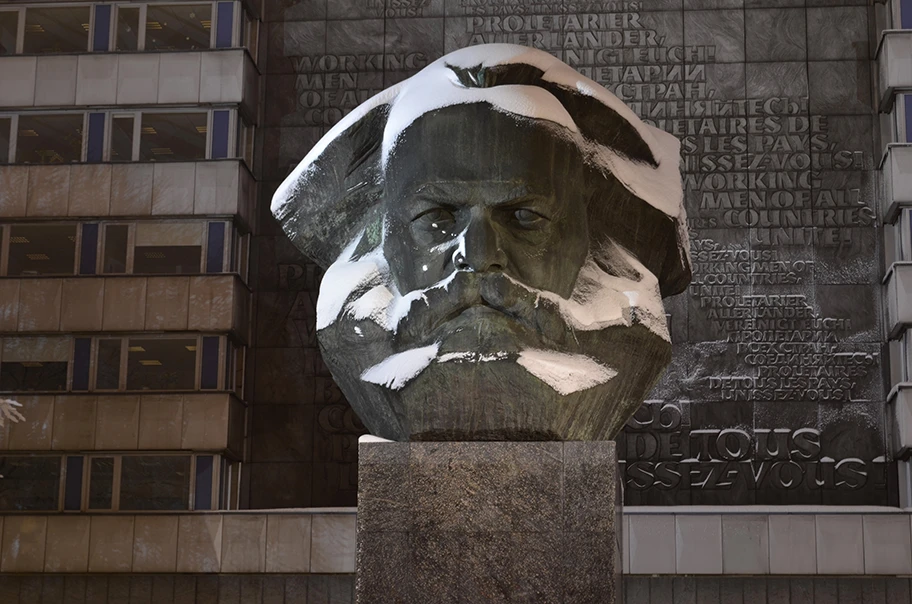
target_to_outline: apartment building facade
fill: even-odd
[[[113,2],[0,2],[0,397],[20,401],[25,420],[0,427],[0,602],[352,602],[358,436],[365,432],[320,359],[313,325],[321,271],[296,251],[269,215],[270,193],[327,129],[362,101],[457,47],[487,42],[527,44],[548,50],[620,95],[640,116],[682,137],[687,201],[696,267],[694,287],[668,304],[676,362],[618,442],[626,459],[625,570],[628,602],[912,602],[912,353],[908,328],[912,323],[912,4],[906,0],[641,0],[561,2],[486,0],[152,0]]]

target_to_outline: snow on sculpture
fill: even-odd
[[[441,58],[411,78],[373,97],[348,115],[321,140],[277,190],[271,208],[294,244],[326,269],[317,304],[317,330],[324,358],[351,404],[373,434],[397,440],[587,440],[612,438],[638,407],[669,361],[670,343],[662,297],[683,291],[691,276],[679,164],[679,142],[672,136],[643,123],[616,97],[547,53],[524,47],[498,44],[466,48]]]

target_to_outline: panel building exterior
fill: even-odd
[[[493,41],[546,49],[618,95],[645,120],[680,137],[695,277],[691,288],[668,306],[675,355],[671,369],[618,440],[626,464],[625,566],[628,602],[909,602],[912,568],[912,358],[912,10],[912,2],[853,0],[170,0],[101,2],[0,2],[0,397],[19,401],[25,420],[0,427],[0,602],[351,602],[353,591],[358,436],[365,432],[320,359],[314,328],[320,269],[298,254],[268,213],[272,191],[328,128],[363,101],[456,48]]]

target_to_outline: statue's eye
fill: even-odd
[[[413,218],[412,225],[425,231],[441,235],[451,234],[455,227],[456,219],[453,212],[445,208],[436,207],[425,211]]]
[[[530,229],[539,228],[545,225],[549,221],[546,217],[532,210],[525,208],[521,208],[513,211],[513,218],[521,227]]]

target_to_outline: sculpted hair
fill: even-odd
[[[631,251],[658,277],[663,297],[682,292],[691,280],[689,244],[683,218],[678,155],[656,156],[657,140],[647,141],[642,134],[649,130],[621,104],[616,110],[586,87],[598,85],[582,78],[576,88],[554,81],[551,68],[543,69],[543,65],[559,64],[561,77],[576,73],[546,53],[523,48],[516,61],[487,65],[483,61],[466,68],[445,59],[475,50],[471,48],[451,54],[413,77],[381,93],[348,115],[317,145],[275,193],[272,210],[295,245],[323,267],[329,266],[363,232],[361,250],[378,243],[385,156],[395,152],[395,143],[414,121],[461,110],[468,112],[463,127],[470,127],[472,110],[498,111],[521,124],[542,128],[576,146],[589,169],[591,197],[588,201],[591,251],[596,257],[609,238]],[[632,166],[634,184],[618,180],[618,166]],[[503,87],[528,87],[548,94],[510,96],[512,90]],[[436,103],[437,86],[445,86],[439,97],[452,90],[456,100]],[[553,114],[536,115],[535,98],[550,106]],[[676,192],[677,200],[662,202],[664,191]],[[527,54],[540,64],[518,60]],[[601,96],[608,95],[617,106],[617,99],[602,89]],[[517,111],[510,111],[510,102],[516,103]]]

